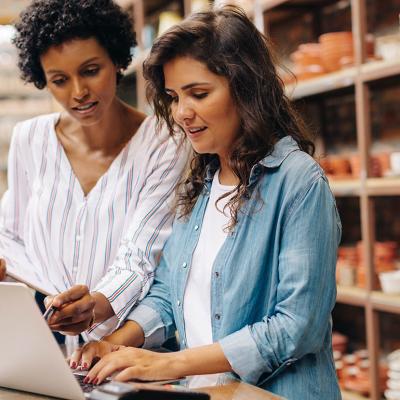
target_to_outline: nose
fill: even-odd
[[[89,94],[89,90],[88,89],[82,80],[77,78],[73,80],[73,97],[77,102],[81,102],[85,100]]]
[[[175,114],[174,118],[177,123],[183,126],[189,122],[194,117],[195,113],[193,108],[188,101],[184,100],[178,100],[178,102],[175,109]]]

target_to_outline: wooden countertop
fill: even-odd
[[[212,400],[284,400],[280,397],[272,394],[254,386],[241,382],[232,380],[228,380],[224,385],[197,389],[196,390],[208,393]],[[38,395],[2,388],[0,388],[0,400],[35,400],[54,399],[54,398]]]

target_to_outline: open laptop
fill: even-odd
[[[61,350],[35,302],[32,291],[25,284],[0,282],[0,387],[4,387],[72,400],[84,400],[87,396],[67,363]]]

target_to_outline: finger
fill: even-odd
[[[88,369],[92,366],[93,362],[94,359],[100,357],[99,345],[101,345],[97,342],[93,343],[90,343],[86,345],[82,353],[81,358],[81,364],[83,368],[84,369]]]
[[[53,305],[58,308],[59,308],[63,305],[78,300],[89,293],[89,288],[85,285],[75,285],[68,290],[59,294],[59,295],[55,296],[53,300]]]
[[[114,373],[123,369],[131,365],[125,365],[126,361],[124,357],[116,353],[119,352],[114,352],[105,356],[90,370],[88,375],[91,382],[98,384],[102,383],[106,378],[110,376]]]
[[[4,259],[0,259],[0,281],[4,280],[6,277],[6,261]]]
[[[72,354],[69,360],[69,362],[70,368],[75,369],[77,368],[80,362],[82,356],[83,350],[85,346],[83,347],[77,348]]]
[[[52,305],[53,300],[55,296],[54,296],[48,295],[50,296],[45,297],[44,302],[44,306],[45,304],[46,309]]]
[[[93,317],[93,312],[90,308],[90,310],[81,312],[76,311],[72,311],[73,313],[74,314],[68,316],[67,314],[64,315],[59,313],[55,313],[50,317],[49,321],[49,325],[66,325],[64,326],[75,324],[82,323],[86,321],[89,324]]]
[[[95,301],[91,295],[87,295],[82,298],[69,304],[64,306],[59,310],[53,314],[50,323],[59,323],[65,320],[68,322],[76,323],[81,321],[89,316],[89,320],[91,318],[95,305]]]
[[[76,324],[68,325],[55,325],[49,326],[51,330],[59,332],[66,335],[76,335],[81,333],[88,329],[89,325],[89,322],[85,321],[86,322]]]
[[[132,366],[124,369],[113,377],[113,380],[124,382],[129,381],[133,379],[148,380],[152,380],[150,379],[146,379],[140,368],[136,366]]]

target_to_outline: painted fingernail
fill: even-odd
[[[76,364],[77,366],[76,362],[72,362],[71,364],[71,368],[74,369],[76,369]]]
[[[98,377],[97,379],[96,377],[93,382],[94,385],[97,385],[99,381]]]
[[[90,381],[89,377],[86,376],[83,380],[84,385],[85,384],[88,384]]]
[[[83,368],[86,369],[88,368],[88,364],[86,362],[83,364]]]

